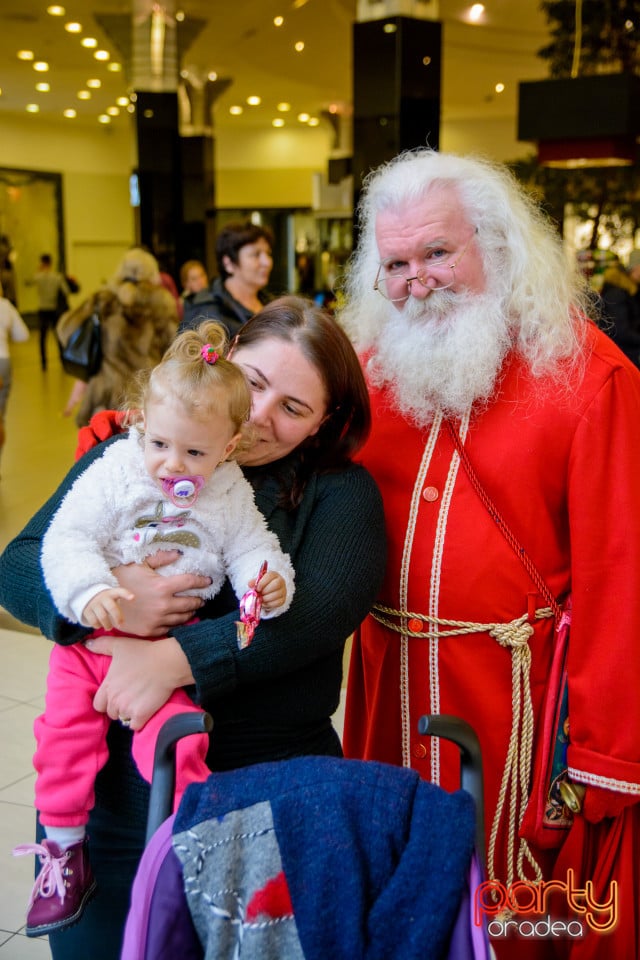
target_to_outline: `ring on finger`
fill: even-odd
[[[119,721],[123,727],[130,727],[131,722],[131,718],[129,717],[124,717],[120,716]]]

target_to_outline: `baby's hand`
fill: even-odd
[[[249,587],[255,588],[259,594],[264,608],[267,612],[283,605],[286,600],[286,583],[283,577],[275,571],[268,571],[263,574],[259,581],[253,580],[249,582]]]
[[[83,623],[94,628],[101,627],[106,630],[118,628],[122,623],[124,618],[119,604],[119,600],[134,600],[134,594],[123,588],[117,587],[103,590],[96,594],[83,610],[82,617]]]

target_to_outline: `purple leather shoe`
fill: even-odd
[[[27,914],[26,936],[31,937],[42,936],[71,926],[79,921],[86,905],[95,894],[96,885],[89,860],[87,838],[62,851],[55,842],[45,839],[40,843],[20,845],[14,849],[14,855],[38,854],[42,867],[33,886]]]

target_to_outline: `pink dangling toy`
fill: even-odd
[[[260,619],[262,604],[262,599],[258,589],[260,581],[267,570],[267,561],[263,561],[256,579],[256,585],[245,593],[240,600],[240,621],[236,621],[238,646],[242,650],[249,646],[252,640]]]

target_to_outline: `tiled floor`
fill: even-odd
[[[13,858],[10,851],[18,843],[32,841],[34,833],[33,783],[32,757],[34,745],[32,730],[34,718],[41,711],[50,644],[35,632],[14,621],[0,609],[0,960],[44,960],[50,956],[47,939],[28,939],[23,932],[25,911],[33,875],[34,857]],[[13,386],[9,399],[6,423],[7,440],[0,461],[0,550],[15,535],[54,489],[72,462],[77,430],[73,420],[60,416],[72,381],[61,370],[51,335],[49,345],[49,370],[44,374],[40,369],[37,335],[34,331],[29,342],[12,346]]]
[[[33,876],[33,857],[13,858],[10,851],[17,843],[32,842],[34,831],[32,756],[34,745],[32,729],[34,719],[43,707],[46,670],[50,646],[46,640],[29,628],[17,623],[0,608],[0,960],[43,960],[50,957],[47,939],[29,939],[24,934],[24,915]],[[52,341],[49,346],[49,370],[43,374],[40,369],[37,336],[34,332],[30,342],[13,346],[13,388],[10,396],[6,423],[7,441],[0,462],[0,551],[19,530],[56,487],[72,463],[77,431],[74,422],[61,416],[72,380],[61,371]],[[340,710],[335,719],[338,730],[342,726]]]

